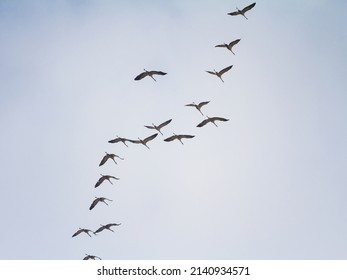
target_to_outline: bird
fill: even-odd
[[[230,51],[235,55],[235,54],[232,49],[235,45],[239,43],[241,39],[236,39],[238,40],[235,40],[231,42],[228,44],[224,43],[219,45],[214,46],[217,47],[222,47],[226,48]]]
[[[214,122],[218,121],[222,121],[225,122],[230,120],[225,118],[219,117],[211,117],[211,118],[207,116],[207,119],[203,120],[202,122],[197,125],[197,127],[201,127],[205,125],[210,122],[211,122],[217,127],[216,123]]]
[[[247,6],[241,10],[239,10],[236,6],[237,11],[229,13],[227,14],[233,16],[240,15],[244,16],[247,20],[248,19],[245,15],[245,13],[253,8],[256,4],[256,3],[257,2],[253,3],[248,6]]]
[[[232,65],[230,66],[229,66],[223,69],[218,72],[214,69],[214,72],[210,71],[205,71],[208,73],[215,75],[220,78],[222,82],[224,82],[221,76],[228,71],[234,66]]]
[[[117,135],[115,139],[107,141],[110,143],[116,143],[121,142],[126,146],[128,147],[129,146],[125,143],[130,140],[125,138],[120,137]]]
[[[134,80],[140,80],[146,77],[146,76],[150,76],[154,81],[156,81],[153,76],[154,75],[166,75],[167,73],[160,71],[148,71],[145,69],[144,68],[144,72],[143,72],[137,76],[136,76]]]
[[[195,104],[194,102],[190,104],[186,104],[185,106],[189,106],[194,107],[203,115],[204,115],[201,110],[201,108],[209,103],[211,101],[206,101],[202,102],[198,103],[200,104]]]
[[[78,230],[71,236],[74,237],[78,235],[83,232],[87,234],[88,234],[89,238],[90,237],[92,236],[88,233],[91,232],[95,235],[95,233],[91,230],[82,228],[78,228],[80,229]]]
[[[105,202],[108,201],[113,201],[109,199],[104,197],[95,197],[95,199],[94,200],[89,208],[89,210],[91,210],[100,202],[102,202],[106,204],[107,205],[109,205]]]
[[[162,128],[167,125],[173,120],[171,119],[169,120],[168,120],[164,122],[157,126],[152,123],[152,126],[147,126],[145,125],[146,128],[150,129],[154,129],[158,131],[161,135],[163,135],[161,131]]]
[[[102,259],[97,256],[86,254],[85,255],[87,256],[82,259],[85,260],[90,260],[90,259],[94,260],[99,259],[100,260]]]
[[[106,229],[111,231],[114,232],[111,228],[113,226],[120,226],[121,224],[122,223],[116,224],[118,223],[109,223],[111,224],[104,225],[100,224],[101,227],[94,232],[94,234],[96,234]]]
[[[100,174],[101,176],[95,185],[95,188],[99,187],[105,180],[107,180],[112,184],[113,184],[111,180],[110,179],[120,180],[119,179],[119,178],[109,175],[104,175]]]
[[[182,141],[182,139],[188,139],[196,137],[192,135],[178,135],[174,134],[174,135],[165,139],[164,140],[164,141],[169,142],[170,142],[177,139],[178,140],[180,141],[182,145],[184,145]]]
[[[151,141],[152,140],[157,137],[158,133],[156,133],[144,139],[137,138],[139,139],[137,140],[128,140],[132,143],[137,144],[142,144],[148,148],[149,149],[151,149],[147,146],[147,142]]]
[[[124,160],[124,158],[122,158],[119,156],[114,154],[110,154],[106,152],[105,152],[106,154],[101,161],[99,165],[100,166],[101,166],[106,163],[108,159],[112,159],[115,163],[116,164],[118,163],[115,161],[115,157],[120,158],[118,159]]]

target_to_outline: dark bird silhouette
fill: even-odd
[[[164,141],[169,142],[170,142],[177,139],[178,140],[180,141],[182,145],[184,145],[182,141],[182,139],[188,139],[196,137],[192,135],[178,135],[174,134],[174,135],[165,139],[164,140]]]
[[[91,210],[100,202],[102,202],[106,204],[107,205],[108,205],[106,201],[113,201],[109,199],[104,197],[95,197],[95,200],[94,200],[89,208],[89,210]]]
[[[109,231],[115,232],[110,228],[113,226],[120,226],[121,224],[122,223],[116,224],[118,223],[109,223],[111,224],[104,225],[100,224],[101,227],[94,232],[94,234],[96,234],[106,229],[107,230],[111,230]]]
[[[109,175],[104,175],[100,174],[101,176],[95,185],[95,189],[96,188],[102,184],[105,180],[107,180],[112,184],[113,184],[111,180],[110,179],[120,180],[119,179],[119,178]]]
[[[161,71],[148,71],[145,69],[144,68],[144,72],[135,77],[134,81],[135,80],[140,80],[146,77],[146,76],[150,76],[154,81],[156,81],[153,76],[154,75],[164,75],[168,74]]]
[[[206,71],[206,72],[211,74],[214,75],[215,75],[220,78],[222,82],[224,82],[222,78],[222,75],[228,71],[234,66],[232,65],[230,66],[229,66],[223,69],[218,72],[214,69],[214,72],[210,71]]]
[[[124,138],[120,137],[117,135],[118,136],[114,139],[107,142],[111,143],[115,143],[122,142],[125,146],[129,147],[128,146],[126,143],[128,141],[129,143],[129,139]]]
[[[157,137],[158,133],[156,133],[144,139],[137,138],[140,140],[128,140],[132,143],[137,144],[142,144],[148,148],[149,149],[151,149],[147,146],[147,142],[151,141],[152,140]]]
[[[90,260],[90,259],[94,260],[99,259],[100,260],[102,259],[97,256],[86,254],[85,255],[87,256],[82,259],[85,260]]]
[[[81,228],[79,228],[79,230],[75,232],[72,236],[73,237],[77,236],[78,235],[83,232],[87,234],[88,234],[89,238],[90,237],[92,236],[88,233],[91,232],[95,235],[95,234],[92,230]]]
[[[244,16],[247,20],[248,19],[245,15],[245,13],[253,8],[256,4],[257,3],[253,3],[251,4],[248,6],[247,6],[241,10],[239,10],[236,6],[237,11],[229,13],[227,14],[233,16],[240,15]]]
[[[207,117],[207,119],[206,119],[197,125],[197,127],[201,127],[205,125],[210,122],[212,122],[217,128],[217,124],[214,122],[218,121],[222,121],[225,122],[230,120],[228,119],[227,119],[219,117]]]
[[[152,123],[152,126],[147,126],[145,125],[146,128],[150,129],[154,129],[158,131],[161,135],[163,135],[161,131],[162,128],[167,125],[173,120],[171,119],[169,120],[168,120],[164,122],[157,126]]]
[[[101,161],[99,165],[100,166],[101,166],[106,163],[108,159],[112,159],[115,163],[116,164],[118,163],[115,160],[116,157],[122,160],[123,160],[125,159],[120,157],[120,156],[113,154],[109,154],[106,152],[105,152],[106,154]]]
[[[204,115],[201,110],[201,108],[209,103],[211,101],[206,101],[204,102],[200,102],[199,104],[195,104],[194,102],[190,104],[184,105],[187,106],[194,107],[203,115]]]
[[[228,44],[224,43],[219,45],[214,46],[217,47],[222,47],[226,48],[230,51],[235,55],[235,54],[232,49],[235,45],[239,43],[241,39],[236,39],[238,40],[235,40],[231,42]]]

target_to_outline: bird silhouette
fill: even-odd
[[[201,110],[201,108],[209,103],[211,101],[205,101],[203,102],[198,103],[200,104],[195,104],[194,102],[190,104],[184,105],[187,106],[194,107],[203,115],[204,115]]]
[[[157,126],[152,123],[152,126],[148,126],[146,125],[144,126],[149,129],[154,129],[158,131],[161,135],[163,135],[161,131],[162,128],[167,125],[173,120],[171,119],[169,120],[168,120],[164,122]]]
[[[143,72],[137,76],[136,76],[134,80],[140,80],[146,77],[146,76],[150,76],[154,81],[156,81],[154,77],[152,76],[155,75],[166,75],[167,73],[160,71],[148,71],[145,69],[144,68],[144,72]]]
[[[120,223],[109,223],[111,224],[104,225],[100,224],[101,227],[94,232],[94,234],[96,234],[104,230],[109,230],[113,232],[115,232],[110,228],[113,226],[119,226],[122,224]]]
[[[110,154],[106,152],[105,152],[106,154],[101,161],[99,165],[100,166],[101,166],[107,162],[109,158],[110,159],[112,159],[113,160],[116,165],[117,163],[117,161],[116,163],[115,158],[120,158],[118,159],[124,160],[124,158],[122,158],[119,156],[114,154]]]
[[[222,80],[222,75],[228,71],[234,66],[233,65],[229,66],[223,69],[218,72],[214,69],[214,72],[210,71],[205,71],[210,74],[215,75],[220,78],[223,83],[224,83],[223,78]]]
[[[214,46],[217,47],[222,47],[226,48],[230,51],[235,55],[235,54],[232,49],[235,45],[239,43],[241,39],[236,39],[238,40],[235,40],[231,42],[228,44],[224,43],[219,45]]]
[[[95,233],[91,230],[82,228],[78,228],[80,229],[78,230],[71,236],[74,237],[78,235],[83,232],[87,234],[88,234],[89,238],[90,237],[92,236],[88,233],[91,232],[95,235]]]
[[[128,147],[129,146],[125,143],[128,141],[129,143],[129,139],[124,138],[120,137],[117,135],[117,137],[115,139],[107,141],[110,143],[117,143],[121,142],[126,146]]]
[[[157,137],[158,133],[157,133],[155,134],[154,134],[144,139],[137,138],[139,139],[137,140],[128,140],[132,143],[137,144],[142,144],[148,148],[149,149],[151,149],[147,146],[147,142],[151,141],[152,140]]]
[[[109,181],[112,185],[113,184],[111,180],[110,179],[120,180],[119,179],[119,178],[109,175],[104,175],[100,174],[101,176],[95,185],[95,188],[99,187],[105,180]]]
[[[206,117],[208,118],[202,121],[202,122],[197,125],[197,127],[202,127],[208,123],[211,122],[217,127],[217,124],[214,122],[218,121],[222,121],[225,122],[230,120],[225,118],[219,117]]]
[[[253,3],[251,4],[248,6],[247,6],[241,10],[239,10],[236,6],[236,9],[237,11],[229,13],[227,14],[233,16],[240,15],[244,16],[247,20],[248,19],[245,15],[245,13],[253,8],[256,4],[257,3]]]
[[[82,259],[84,260],[88,260],[93,259],[91,260],[96,260],[96,259],[100,260],[102,259],[97,256],[86,254],[85,253],[86,256]]]
[[[106,201],[113,201],[109,199],[104,197],[95,197],[95,198],[90,207],[89,206],[89,210],[91,210],[100,202],[102,202],[106,204],[107,205],[108,205]]]
[[[173,141],[174,140],[178,140],[180,141],[182,145],[184,145],[182,141],[182,139],[188,139],[196,137],[192,135],[178,135],[174,134],[174,135],[165,139],[164,140],[164,141],[169,142]]]

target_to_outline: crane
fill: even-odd
[[[85,260],[90,260],[90,259],[94,260],[99,259],[100,260],[102,259],[97,256],[86,254],[85,253],[86,256],[82,259]]]
[[[89,206],[89,210],[91,210],[100,202],[102,202],[106,204],[107,205],[108,205],[106,201],[113,201],[109,199],[104,197],[95,197],[95,198],[90,207]]]
[[[150,76],[154,81],[156,81],[153,76],[154,75],[166,75],[167,73],[160,71],[148,71],[145,69],[144,68],[144,72],[143,72],[137,76],[136,76],[134,80],[140,80],[146,77],[146,76]]]
[[[196,104],[193,102],[190,104],[186,104],[185,106],[195,107],[202,115],[204,115],[201,110],[201,108],[209,103],[211,101],[205,101],[203,102],[198,103],[200,104]]]
[[[211,74],[214,75],[215,75],[220,78],[222,82],[224,82],[221,76],[228,71],[234,66],[232,65],[230,66],[229,66],[223,69],[218,72],[214,69],[214,72],[210,71],[206,71],[206,72]]]
[[[99,187],[105,180],[107,180],[112,184],[113,184],[111,180],[110,179],[120,180],[119,179],[119,178],[109,175],[104,175],[100,174],[101,176],[95,185],[95,188]]]
[[[124,158],[122,158],[119,156],[114,154],[110,154],[106,152],[105,153],[106,155],[104,156],[99,165],[100,166],[101,166],[106,163],[108,159],[112,159],[115,163],[116,164],[118,163],[115,160],[116,157],[122,160],[124,160]]]
[[[88,234],[89,238],[90,237],[92,236],[88,233],[91,232],[95,235],[95,233],[91,230],[82,228],[78,228],[80,229],[78,230],[71,236],[74,237],[78,235],[83,232],[87,234]]]
[[[208,118],[202,121],[202,122],[197,125],[197,127],[202,127],[208,123],[211,122],[217,127],[217,124],[214,122],[218,121],[222,121],[225,122],[230,120],[225,118],[219,117],[206,117]]]
[[[144,139],[137,138],[139,139],[137,140],[128,140],[132,143],[137,144],[142,144],[148,148],[149,149],[151,149],[147,146],[147,142],[151,141],[152,140],[157,137],[158,133],[156,133]]]
[[[241,39],[236,39],[238,40],[235,40],[231,42],[228,44],[224,43],[219,45],[214,46],[217,47],[222,47],[226,48],[230,51],[235,55],[235,54],[232,49],[235,45],[239,43]]]
[[[157,126],[152,123],[152,126],[147,126],[145,125],[146,128],[150,129],[154,129],[158,131],[161,135],[163,135],[161,131],[162,128],[167,125],[173,120],[171,119],[169,120],[168,120],[164,122]]]
[[[100,224],[101,227],[94,232],[94,234],[96,234],[106,229],[111,231],[114,232],[111,228],[113,226],[120,226],[121,224],[122,223],[116,224],[118,223],[109,223],[111,224],[104,225]]]
[[[253,8],[256,4],[256,2],[253,3],[248,6],[247,6],[241,10],[239,10],[236,6],[237,11],[229,13],[227,14],[233,16],[240,15],[244,16],[247,20],[248,19],[245,15],[245,13]]]
[[[124,138],[120,137],[117,135],[116,138],[108,141],[110,143],[116,143],[121,142],[126,146],[128,147],[129,146],[125,143],[128,141],[129,143],[129,139]]]
[[[174,132],[174,135],[165,139],[164,140],[164,141],[169,142],[173,141],[174,140],[178,140],[180,141],[182,145],[184,145],[182,141],[182,139],[188,139],[196,137],[192,135],[176,135]]]

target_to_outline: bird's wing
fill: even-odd
[[[116,224],[118,223],[112,223],[110,224],[105,225],[108,227],[115,226],[119,226],[122,224],[120,223]]]
[[[145,125],[146,128],[151,129],[155,129],[155,127],[151,126],[147,126]]]
[[[248,11],[253,8],[256,4],[257,3],[253,3],[251,4],[243,9],[242,8],[242,13],[244,13]]]
[[[155,74],[158,75],[166,75],[167,73],[160,71],[151,71],[149,72],[153,75]]]
[[[197,127],[202,127],[208,123],[209,121],[210,123],[210,119],[206,119],[204,120],[197,125]]]
[[[88,255],[87,256],[82,259],[84,260],[88,260],[92,257]]]
[[[240,14],[240,12],[239,11],[235,11],[235,12],[228,13],[228,15],[235,16]]]
[[[72,236],[73,237],[74,237],[80,234],[80,233],[84,230],[80,229],[79,230],[75,232]]]
[[[195,107],[195,104],[186,104],[185,106]]]
[[[164,140],[164,141],[169,142],[174,140],[177,139],[177,136],[175,135],[172,136],[165,139]]]
[[[144,143],[146,143],[152,140],[156,137],[157,137],[158,133],[156,133],[144,139],[143,140]]]
[[[234,66],[232,65],[230,66],[229,66],[223,69],[218,73],[221,75],[222,75],[228,71]]]
[[[170,120],[168,120],[164,122],[158,126],[158,129],[160,129],[169,124],[172,120],[171,118]]]
[[[101,198],[96,198],[92,203],[89,209],[90,210],[91,210],[96,206],[100,199]]]
[[[127,141],[128,141],[135,144],[139,144],[142,142],[139,140],[135,140],[127,139]]]
[[[190,135],[179,135],[180,138],[187,138],[188,139],[193,138],[196,136]]]
[[[111,143],[117,143],[121,141],[122,140],[118,137],[116,138],[107,142]]]
[[[125,159],[117,155],[114,156],[122,160],[123,160]]]
[[[201,102],[198,104],[198,108],[199,106],[201,109],[201,107],[206,105],[211,101],[203,101],[205,102]]]
[[[206,72],[211,74],[216,75],[216,73],[211,71],[206,71]]]
[[[216,47],[227,47],[223,44],[219,45],[214,46]]]
[[[231,48],[235,45],[239,43],[241,39],[236,39],[238,40],[235,40],[229,43],[229,47]]]
[[[109,157],[109,155],[105,155],[101,161],[99,165],[99,166],[103,166],[101,165],[105,164]]]
[[[94,234],[98,233],[104,230],[105,228],[106,227],[102,226],[94,232]]]
[[[105,179],[105,178],[103,175],[102,178],[101,176],[95,185],[95,189],[96,188],[102,184],[102,183]]]
[[[120,179],[114,176],[108,176],[111,178],[117,180],[118,180]]]
[[[144,72],[142,73],[137,76],[136,76],[134,80],[140,80],[147,76],[149,74],[146,72]]]
[[[222,121],[225,122],[230,120],[225,118],[219,117],[213,117],[212,119],[215,121]]]

